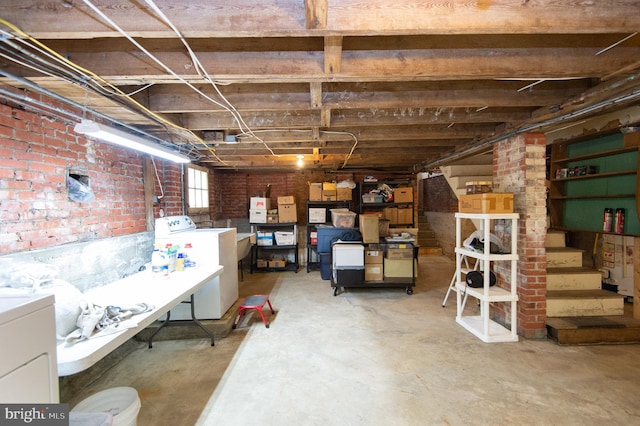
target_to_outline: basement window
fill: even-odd
[[[71,201],[82,202],[92,202],[95,198],[94,193],[90,186],[90,183],[88,175],[70,169],[67,173],[66,183],[67,182],[68,199]]]
[[[208,212],[209,206],[209,201],[208,170],[202,167],[194,166],[187,166],[187,201],[189,213]]]

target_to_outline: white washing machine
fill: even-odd
[[[187,216],[169,216],[156,219],[155,242],[163,247],[167,244],[177,245],[183,248],[188,244],[192,246],[190,255],[199,265],[206,264],[218,264],[224,267],[223,273],[219,276],[214,278],[194,294],[195,313],[196,319],[220,319],[237,300],[239,296],[238,279],[237,228],[207,228],[197,229],[192,220]],[[181,320],[191,319],[190,308],[189,304],[181,304],[171,309],[171,320]],[[179,274],[182,272],[172,272],[172,274]]]

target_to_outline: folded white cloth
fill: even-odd
[[[133,316],[152,310],[154,306],[144,303],[139,303],[127,308],[111,306],[104,307],[85,302],[83,303],[82,312],[78,318],[77,323],[78,328],[69,334],[65,340],[67,345],[71,345],[84,340],[113,334],[131,328],[137,327],[137,322],[132,319]]]

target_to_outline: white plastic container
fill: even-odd
[[[71,411],[75,412],[94,413],[106,413],[112,416],[111,424],[114,426],[137,426],[137,418],[141,405],[137,392],[134,388],[128,387],[116,387],[99,392],[85,399],[76,405]]]
[[[364,269],[364,247],[362,244],[344,243],[343,244],[337,243],[333,245],[333,269]]]
[[[152,271],[154,277],[161,278],[169,278],[169,259],[166,253],[156,248],[152,253],[151,264]]]

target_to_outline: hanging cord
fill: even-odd
[[[210,97],[194,86],[184,80],[182,81],[204,98],[225,109],[235,118],[239,126],[241,134],[248,134],[252,136],[264,145],[267,150],[274,156],[279,157],[266,142],[255,134],[246,123],[239,112],[227,98],[223,94],[218,88],[218,84],[212,78],[201,63],[192,49],[182,34],[162,11],[156,5],[152,0],[144,0],[158,16],[173,30],[185,47],[192,61],[199,76],[209,82],[226,105],[224,105]],[[183,79],[175,74],[177,78]]]

